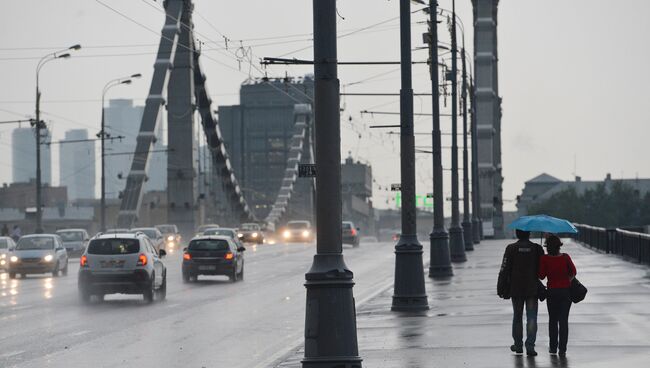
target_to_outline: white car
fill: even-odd
[[[143,227],[139,228],[134,228],[129,231],[132,232],[141,232],[148,236],[151,241],[154,248],[158,251],[165,248],[163,235],[162,235],[161,231],[154,227]]]
[[[9,277],[14,280],[19,273],[23,279],[27,274],[34,274],[51,273],[55,277],[61,275],[66,276],[68,272],[68,256],[61,239],[57,234],[32,234],[21,237],[12,251],[7,256],[9,259],[8,269]]]
[[[0,269],[6,270],[8,268],[9,260],[9,254],[15,247],[15,243],[12,238],[8,237],[0,237]]]
[[[156,251],[148,236],[140,232],[134,233],[123,233],[99,234],[90,240],[89,244],[80,259],[80,267],[78,277],[78,287],[81,300],[86,303],[90,301],[91,296],[95,295],[99,301],[103,301],[104,295],[117,293],[128,294],[142,294],[145,301],[150,303],[155,299],[164,300],[166,296],[166,267],[160,259],[166,255],[165,250]]]

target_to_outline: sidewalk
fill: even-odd
[[[499,299],[495,292],[497,275],[506,241],[487,240],[475,246],[475,251],[468,253],[468,262],[454,265],[454,277],[446,281],[436,281],[426,278],[430,310],[418,316],[390,312],[392,288],[366,303],[357,310],[359,348],[364,367],[379,368],[526,367],[650,367],[650,268],[627,262],[614,256],[601,254],[567,240],[562,250],[571,255],[578,269],[578,277],[590,290],[584,302],[572,306],[570,317],[570,331],[567,358],[562,360],[548,354],[548,318],[545,302],[540,303],[538,322],[537,349],[539,356],[535,358],[516,356],[509,351],[512,318],[510,301]],[[301,347],[276,368],[298,368],[304,353]]]

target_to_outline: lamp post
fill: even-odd
[[[305,348],[302,368],[331,368],[338,367],[361,368],[361,361],[358,350],[355,307],[353,293],[353,273],[345,264],[342,252],[341,164],[340,141],[339,79],[337,73],[336,0],[313,0],[314,56],[314,98],[316,186],[316,204],[317,216],[316,239],[316,252],[311,267],[306,274]]]
[[[101,108],[102,106],[101,115],[101,125],[100,132],[96,135],[101,141],[101,189],[100,212],[101,221],[100,226],[100,231],[106,231],[106,217],[105,174],[105,139],[109,136],[105,131],[105,112],[104,103],[106,94],[112,87],[123,84],[131,84],[133,79],[142,77],[140,73],[134,74],[128,77],[124,77],[111,80],[105,85],[102,91]]]
[[[432,88],[432,114],[433,118],[432,137],[433,165],[433,186],[434,218],[433,229],[430,235],[430,258],[429,277],[435,278],[440,277],[449,277],[453,275],[453,272],[450,260],[449,235],[445,229],[444,216],[443,177],[440,120],[440,112],[438,66],[438,45],[437,22],[437,0],[429,0],[430,30],[429,48],[430,56],[430,73]]]
[[[469,168],[468,145],[468,86],[466,64],[466,54],[464,42],[464,31],[463,34],[463,46],[461,50],[462,70],[462,81],[463,121],[463,220],[462,225],[464,242],[466,251],[470,251],[474,250],[473,233],[470,210]]]
[[[451,164],[452,168],[451,186],[452,196],[452,213],[451,222],[449,230],[450,242],[450,250],[452,262],[464,262],[467,260],[465,252],[465,247],[463,237],[463,231],[460,225],[459,205],[458,144],[457,140],[458,124],[458,111],[457,74],[458,70],[457,63],[457,56],[458,52],[457,43],[457,33],[455,9],[455,0],[452,0],[452,25],[451,29],[452,53],[452,68],[450,78],[452,85],[452,151],[451,156],[452,160]]]
[[[411,36],[411,15],[410,0],[400,0],[400,33],[401,55],[400,126],[400,157],[402,204],[401,219],[401,234],[395,249],[396,258],[394,291],[391,310],[396,311],[404,311],[415,312],[429,309],[424,284],[424,275],[422,259],[423,248],[417,238],[415,192],[415,158],[414,135],[412,73]]]
[[[36,68],[36,96],[35,119],[31,124],[35,127],[36,150],[36,226],[35,233],[43,233],[42,220],[42,193],[41,162],[40,158],[41,154],[41,143],[40,139],[41,131],[45,126],[44,122],[40,118],[40,101],[41,95],[39,83],[40,70],[44,65],[50,61],[58,59],[66,59],[70,57],[70,54],[65,52],[81,49],[81,45],[77,44],[68,48],[60,50],[56,52],[45,55],[39,61]]]

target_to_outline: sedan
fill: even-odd
[[[9,272],[10,278],[14,279],[18,273],[24,278],[26,274],[39,274],[51,272],[54,277],[58,277],[59,273],[66,277],[68,270],[68,256],[61,239],[58,235],[52,234],[35,234],[31,235],[23,236],[18,242],[14,251],[10,253]]]
[[[89,239],[89,235],[85,229],[62,229],[64,230],[59,230],[55,233],[60,236],[63,241],[63,245],[70,256],[76,255],[79,256],[83,253],[88,243]]]
[[[229,237],[223,236],[200,236],[191,240],[187,248],[184,249],[182,265],[182,277],[184,282],[196,281],[199,275],[227,275],[233,283],[244,278],[244,254],[245,248],[239,245]]]
[[[7,270],[10,255],[9,254],[13,249],[15,247],[15,243],[12,238],[8,237],[0,237],[0,269]]]

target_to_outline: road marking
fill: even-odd
[[[26,351],[12,351],[14,352],[9,352],[1,354],[0,353],[0,358],[7,358],[22,354],[23,353]]]

